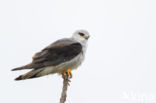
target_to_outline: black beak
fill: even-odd
[[[87,40],[88,40],[90,36],[85,37],[86,39]]]

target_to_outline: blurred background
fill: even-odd
[[[14,72],[10,72],[11,69],[31,62],[31,58],[34,54],[42,49],[46,46],[58,39],[71,36],[74,31],[78,29],[85,29],[89,31],[91,36],[88,43],[88,48],[85,61],[77,70],[73,71],[73,76],[71,84],[68,90],[67,99],[66,103],[156,103],[156,4],[155,0],[0,0],[0,62],[1,66],[0,79],[0,103],[57,103],[59,102],[62,86],[62,80],[61,76],[55,75],[50,75],[35,79],[22,81],[14,81],[15,77],[28,71],[27,70]]]

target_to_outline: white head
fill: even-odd
[[[87,44],[86,43],[88,40],[90,36],[88,31],[84,30],[78,30],[74,32],[72,36],[72,38],[83,44]]]

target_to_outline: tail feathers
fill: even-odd
[[[39,69],[37,70],[32,70],[29,72],[25,74],[21,75],[14,79],[17,80],[22,80],[29,79],[33,78],[40,77],[39,73],[43,70]]]
[[[33,63],[28,64],[24,66],[18,67],[11,70],[13,71],[26,69],[30,69],[29,68],[31,69],[32,67],[33,69],[32,64]]]
[[[22,76],[24,75],[20,75],[19,77],[15,78],[15,80],[22,80]]]

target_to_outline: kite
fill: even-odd
[[[47,75],[56,73],[61,74],[64,79],[65,77],[65,75],[69,75],[71,79],[72,77],[71,69],[72,70],[78,68],[78,66],[80,66],[84,59],[87,46],[87,42],[90,36],[89,35],[88,31],[84,30],[76,30],[70,38],[65,38],[58,40],[55,42],[51,44],[39,52],[36,53],[32,58],[32,62],[26,65],[12,69],[12,71],[28,69],[30,69],[32,70],[28,72],[15,78],[15,80],[22,80],[35,78]]]

